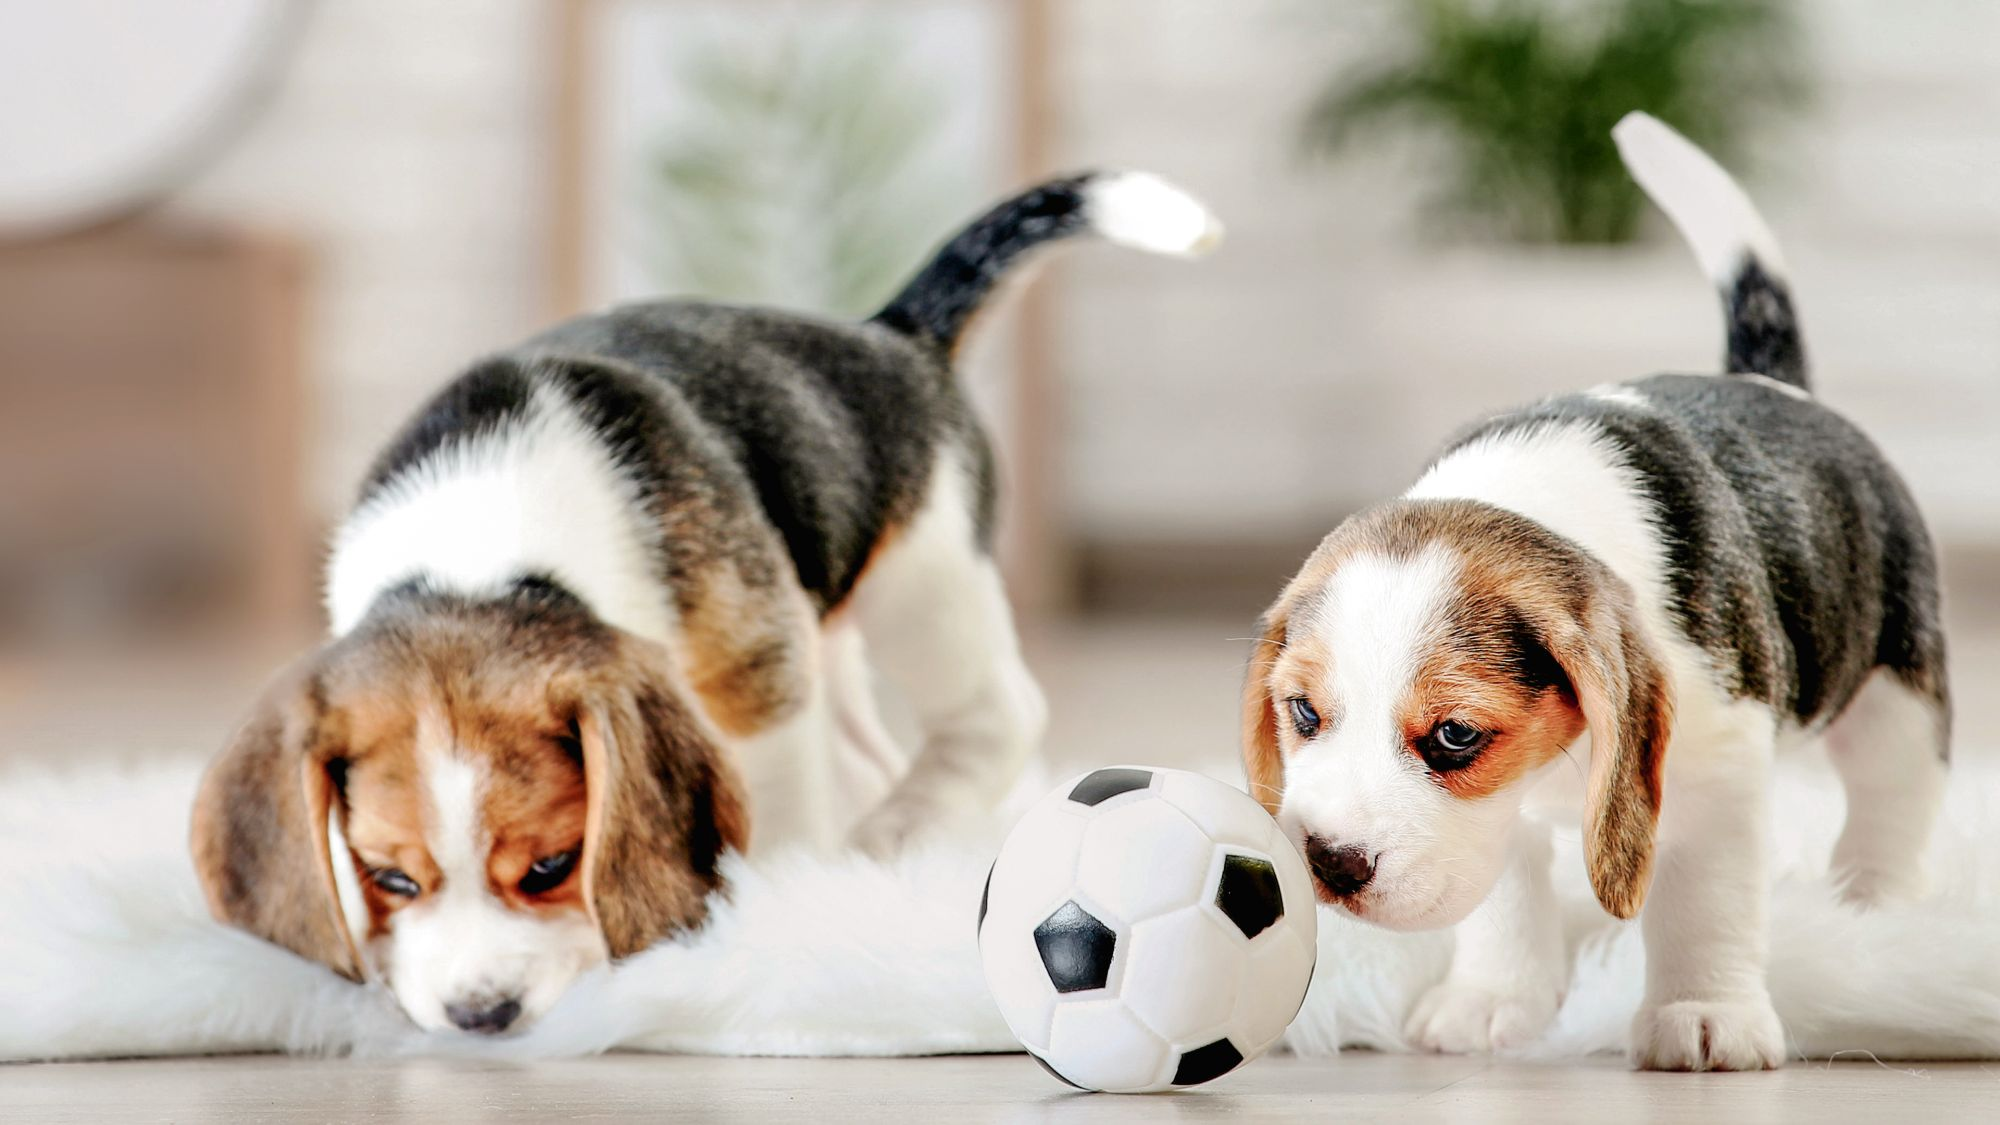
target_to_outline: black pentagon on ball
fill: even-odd
[[[1216,892],[1216,905],[1239,928],[1246,938],[1253,938],[1280,919],[1284,912],[1282,892],[1274,865],[1261,857],[1233,853],[1226,856]]]
[[[1042,962],[1055,989],[1062,993],[1102,988],[1107,983],[1116,943],[1115,933],[1073,901],[1068,901],[1034,929],[1034,937]]]
[[[1243,1062],[1243,1056],[1226,1037],[1184,1053],[1178,1062],[1172,1084],[1178,1086],[1190,1086],[1208,1082],[1227,1074]]]
[[[1046,1060],[1036,1053],[1028,1051],[1029,1057],[1049,1074],[1065,1084],[1079,1090],[1088,1089],[1072,1081],[1063,1075]]]
[[[1094,806],[1117,795],[1149,787],[1153,775],[1150,771],[1128,768],[1106,768],[1094,771],[1079,781],[1069,794],[1069,800],[1088,806]]]

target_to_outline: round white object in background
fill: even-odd
[[[1142,1093],[1198,1084],[1220,1077],[1275,1045],[1303,1002],[1316,959],[1317,919],[1310,878],[1298,851],[1258,803],[1230,785],[1187,771],[1121,765],[1074,777],[1033,806],[1012,830],[999,852],[980,903],[979,942],[986,979],[1007,1024],[1031,1055],[1058,1078],[1080,1089]]]
[[[0,238],[47,234],[107,218],[149,201],[192,173],[261,103],[305,10],[297,0],[0,0]]]

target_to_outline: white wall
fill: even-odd
[[[219,162],[173,196],[172,210],[262,225],[303,238],[317,258],[308,343],[312,504],[327,519],[343,511],[371,457],[423,398],[480,353],[500,348],[542,326],[550,311],[548,278],[557,0],[318,0],[275,96]],[[1004,430],[1005,384],[995,373],[1011,368],[1010,319],[1002,316],[970,348],[976,395]],[[970,167],[969,177],[990,180],[992,167]],[[1012,152],[1001,150],[992,164],[1007,164]],[[947,3],[929,14],[950,20]],[[1009,20],[988,20],[1005,33]]]
[[[1670,367],[1705,369],[1719,348],[1714,302],[1680,249],[1664,239],[1637,253],[1524,255],[1428,245],[1411,205],[1420,169],[1384,157],[1308,166],[1292,143],[1300,106],[1328,72],[1367,48],[1352,6],[1287,0],[1051,0],[1059,163],[1154,167],[1206,195],[1232,226],[1222,254],[1193,265],[1098,248],[1062,259],[1056,354],[1066,398],[1063,468],[1073,519],[1091,536],[1164,539],[1295,538],[1403,485],[1442,436],[1473,413],[1537,394]],[[299,231],[321,252],[313,316],[314,498],[329,513],[342,506],[371,453],[421,397],[475,354],[519,337],[542,318],[551,7],[533,0],[326,0],[314,6],[298,63],[247,138],[175,204]],[[1812,0],[1826,82],[1816,114],[1783,136],[1785,158],[1756,187],[1790,252],[1825,397],[1862,419],[1906,469],[1947,536],[2000,542],[2000,507],[1986,493],[2000,465],[2000,191],[2000,5],[1960,0],[1914,5]]]
[[[1710,370],[1720,349],[1718,310],[1691,262],[1668,238],[1637,252],[1510,253],[1427,244],[1413,205],[1420,166],[1366,155],[1329,166],[1302,163],[1292,140],[1302,105],[1326,74],[1368,48],[1351,6],[1284,0],[1079,0],[1055,3],[1062,161],[1151,166],[1205,194],[1232,226],[1222,254],[1189,268],[1102,252],[1064,266],[1058,322],[1067,412],[1065,452],[1076,520],[1091,536],[1175,541],[1239,535],[1274,541],[1328,527],[1341,514],[1402,487],[1447,432],[1479,411],[1553,391],[1665,369]],[[1945,538],[2000,540],[2000,267],[2000,5],[1964,0],[1917,5],[1815,0],[1807,6],[1825,79],[1817,110],[1782,136],[1783,148],[1754,188],[1787,246],[1824,396],[1872,430],[1909,475]]]
[[[552,12],[536,0],[325,0],[313,4],[296,60],[272,101],[232,151],[175,198],[174,208],[294,232],[317,253],[309,331],[313,450],[310,481],[314,502],[327,514],[342,510],[372,454],[417,403],[476,354],[501,346],[533,329],[542,313],[548,178],[545,155]]]

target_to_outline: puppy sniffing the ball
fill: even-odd
[[[193,855],[216,916],[353,978],[382,978],[417,1025],[491,1034],[520,1028],[547,1010],[580,971],[700,923],[723,850],[776,841],[824,842],[845,831],[875,851],[1003,795],[1042,731],[1043,702],[1020,657],[992,548],[995,473],[990,449],[952,369],[958,338],[1003,274],[1039,245],[1084,233],[1163,254],[1200,253],[1220,230],[1199,202],[1149,174],[1106,174],[1050,181],[1004,203],[950,240],[882,312],[860,324],[691,301],[636,304],[571,321],[475,365],[438,394],[382,453],[335,540],[327,586],[333,638],[281,677],[207,775],[194,810]],[[829,808],[835,745],[887,771],[906,764],[885,733],[868,687],[871,658],[904,690],[924,740],[877,808]]]
[[[1786,1042],[1765,986],[1768,805],[1772,754],[1785,745],[1823,738],[1849,798],[1833,872],[1849,899],[1865,904],[1913,892],[1945,778],[1949,716],[1935,551],[1908,489],[1860,430],[1813,399],[1790,289],[1774,240],[1741,190],[1703,153],[1653,118],[1634,113],[1614,133],[1628,168],[1676,224],[1721,292],[1728,325],[1723,375],[1661,375],[1560,397],[1476,423],[1461,434],[1405,496],[1357,516],[1329,535],[1268,611],[1245,681],[1243,749],[1254,789],[1305,849],[1323,898],[1366,920],[1402,929],[1462,925],[1449,975],[1414,1011],[1411,1037],[1438,1050],[1479,1050],[1532,1038],[1555,1014],[1564,978],[1561,929],[1547,879],[1544,845],[1520,821],[1524,790],[1589,734],[1583,853],[1597,898],[1615,916],[1641,918],[1647,961],[1645,996],[1633,1028],[1633,1056],[1648,1069],[1739,1070],[1779,1066]]]

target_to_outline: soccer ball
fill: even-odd
[[[1085,774],[1058,788],[1027,811],[1003,844],[980,902],[979,943],[987,983],[1008,1025],[1030,1054],[1057,1078],[1081,1089],[1138,1093],[1217,1079],[1275,1044],[1303,1002],[1316,958],[1316,911],[1308,874],[1295,848],[1257,802],[1222,782],[1181,770],[1115,766]]]

